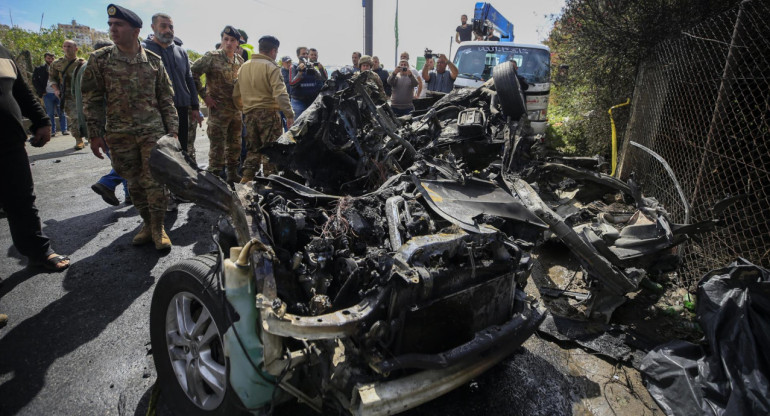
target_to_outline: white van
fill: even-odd
[[[518,67],[518,74],[526,79],[529,88],[524,92],[527,108],[527,115],[536,134],[545,133],[547,121],[547,112],[550,90],[550,49],[543,45],[521,44],[509,42],[483,41],[469,41],[460,44],[455,54],[453,62],[457,66],[459,73],[454,85],[458,88],[463,87],[478,87],[492,77],[492,68],[498,64],[510,61],[515,61]]]

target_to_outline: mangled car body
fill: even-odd
[[[512,65],[499,65],[492,81],[477,89],[455,90],[421,113],[397,119],[386,103],[377,101],[366,78],[349,73],[335,73],[319,97],[286,134],[264,151],[282,172],[232,189],[219,179],[186,163],[173,140],[161,140],[150,159],[154,175],[180,195],[227,214],[229,221],[218,228],[219,253],[191,259],[169,269],[157,284],[151,311],[151,334],[158,375],[166,390],[189,412],[263,411],[291,396],[321,413],[394,414],[419,405],[461,385],[506,357],[536,330],[545,313],[521,292],[532,266],[532,249],[550,234],[561,240],[580,258],[592,282],[590,314],[607,319],[624,294],[635,289],[646,268],[660,266],[661,255],[692,233],[708,229],[714,221],[684,228],[668,222],[665,211],[635,187],[582,167],[584,160],[548,160],[535,139],[527,135],[524,104]],[[534,189],[553,182],[555,177],[572,177],[561,181],[562,188],[585,182],[593,183],[591,195],[576,195],[576,199],[619,195],[615,204],[640,212],[632,224],[628,215],[585,203],[565,217],[558,213],[561,202],[555,189]]]

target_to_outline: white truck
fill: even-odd
[[[527,114],[535,133],[545,133],[547,119],[547,112],[550,90],[550,49],[543,45],[524,44],[514,43],[513,24],[504,17],[489,3],[478,2],[475,6],[473,25],[474,32],[482,36],[491,35],[496,31],[500,36],[498,41],[469,41],[461,43],[455,54],[453,62],[460,72],[454,84],[456,88],[465,87],[478,87],[492,77],[492,70],[496,65],[511,61],[516,63],[518,74],[526,80],[528,87],[524,93]]]

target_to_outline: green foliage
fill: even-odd
[[[188,56],[191,62],[195,62],[197,60],[201,57],[202,57],[202,54],[190,49],[186,49]]]
[[[38,32],[29,31],[16,27],[8,29],[0,29],[0,42],[15,55],[22,53],[22,51],[29,51],[32,66],[36,66],[44,64],[44,54],[49,51],[59,57],[63,55],[62,45],[67,36],[63,32],[55,28],[46,29],[42,29]],[[85,58],[91,49],[81,47],[78,51],[78,55]]]
[[[547,133],[547,140],[567,151],[585,155],[597,153],[609,155],[611,132],[608,109],[632,96],[638,66],[647,55],[653,52],[659,42],[681,35],[682,30],[738,4],[740,0],[648,0],[644,1],[624,0],[567,0],[561,16],[557,19],[546,43],[551,49],[554,74],[562,64],[570,66],[567,80],[559,80],[552,90],[549,116],[552,126]],[[614,111],[619,140],[625,131],[625,124],[630,106]]]

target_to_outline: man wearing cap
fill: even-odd
[[[149,167],[149,156],[158,139],[165,134],[177,137],[178,127],[177,111],[174,106],[172,85],[159,56],[144,49],[138,41],[142,21],[134,12],[111,3],[107,8],[109,32],[115,45],[97,50],[91,54],[83,76],[81,88],[84,114],[91,143],[91,150],[99,158],[109,149],[113,166],[118,174],[127,180],[133,203],[144,221],[142,228],[134,237],[132,243],[137,246],[153,241],[157,250],[170,249],[171,243],[163,224],[166,210],[167,198],[163,186],[152,177]]]
[[[279,115],[279,109],[286,117],[287,129],[293,124],[294,115],[279,67],[275,61],[277,57],[280,42],[274,36],[263,36],[259,41],[258,54],[252,55],[251,59],[241,67],[233,94],[233,98],[237,106],[244,111],[247,130],[247,141],[248,151],[243,170],[243,183],[252,180],[262,164],[264,176],[275,173],[275,167],[264,159],[260,153],[263,146],[276,140],[282,133],[281,121]]]
[[[60,117],[66,117],[70,127],[75,126],[72,130],[72,134],[76,141],[75,150],[80,150],[84,148],[84,141],[77,127],[78,123],[77,118],[77,111],[74,97],[71,92],[70,84],[72,79],[72,75],[76,72],[77,68],[85,62],[82,58],[78,58],[76,54],[78,49],[77,44],[72,40],[64,40],[62,47],[64,52],[64,56],[53,62],[50,67],[49,74],[50,85],[55,95],[60,101],[60,109],[64,110]],[[61,134],[66,135],[70,134],[69,130],[64,130]]]
[[[239,182],[238,167],[241,148],[241,130],[242,126],[241,115],[233,102],[232,95],[238,71],[244,61],[242,57],[236,53],[241,36],[239,31],[232,26],[228,25],[221,31],[221,48],[207,53],[192,64],[192,75],[199,93],[203,98],[209,110],[208,130],[207,131],[210,142],[209,163],[208,170],[218,175],[226,165],[227,182]],[[206,83],[205,88],[201,82],[200,77],[206,74]]]
[[[383,102],[387,101],[387,97],[380,76],[372,71],[372,58],[368,55],[363,55],[359,60],[359,64],[360,72],[359,77],[366,77],[366,82],[376,85],[376,90],[369,88],[370,94],[374,93],[377,94],[371,97],[375,99],[379,98]]]
[[[289,96],[291,96],[290,73],[290,69],[292,65],[292,60],[289,56],[285,56],[281,58],[281,74]],[[281,111],[280,114],[282,124],[284,131],[288,130],[286,123],[286,118],[285,114]]]
[[[289,56],[285,56],[281,58],[281,72],[288,94],[291,95],[290,76],[290,69],[292,65],[292,60]]]

